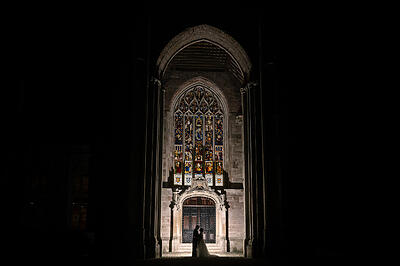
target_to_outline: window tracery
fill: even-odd
[[[224,115],[221,103],[214,93],[205,87],[200,86],[196,86],[189,89],[179,98],[174,110],[174,142],[175,146],[174,153],[174,185],[191,185],[192,178],[199,177],[205,177],[209,186],[223,186],[223,160],[224,150],[223,146],[224,136]]]

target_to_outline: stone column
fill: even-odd
[[[174,239],[176,238],[176,234],[174,234],[174,214],[176,210],[176,202],[178,191],[174,190],[173,193],[173,198],[169,206],[170,208],[170,233],[169,246],[168,250],[169,252],[173,252],[174,250]]]
[[[152,178],[152,157],[151,150],[153,146],[153,137],[152,139],[153,125],[152,121],[153,119],[153,107],[154,105],[153,100],[154,96],[152,92],[151,86],[148,86],[147,93],[147,99],[148,107],[147,105],[146,124],[146,143],[145,154],[144,179],[144,183],[143,190],[144,188],[143,203],[143,214],[144,252],[144,258],[148,258],[151,257],[150,251],[151,247],[150,227],[151,225],[150,213],[152,202],[152,192],[151,188],[152,184],[151,180]]]
[[[248,98],[248,88],[249,87],[245,86],[240,90],[241,94],[242,107],[243,117],[243,134],[244,142],[243,140],[244,160],[245,164],[244,171],[245,206],[245,228],[244,251],[244,257],[252,257],[252,214],[251,193],[250,170],[251,160],[249,140],[250,133],[249,128],[249,121]]]
[[[154,193],[153,216],[154,222],[153,233],[155,248],[155,257],[157,258],[161,257],[162,249],[162,241],[160,233],[161,219],[161,197],[162,175],[162,154],[163,132],[163,109],[165,93],[165,90],[160,80],[154,77],[152,80],[157,97],[155,109],[156,109],[156,117],[155,121],[156,123],[155,127],[156,131],[155,138],[156,138],[155,147],[155,154],[154,165],[155,169],[153,177],[154,181],[153,190],[154,188]]]
[[[253,88],[254,96],[253,94],[254,113],[254,117],[255,123],[254,127],[255,133],[254,135],[255,139],[254,145],[255,149],[255,172],[257,173],[254,184],[255,188],[255,202],[258,202],[255,204],[256,212],[256,230],[255,234],[257,237],[257,242],[258,244],[256,248],[257,252],[257,257],[260,257],[264,255],[263,249],[265,241],[264,234],[264,230],[266,230],[266,226],[264,226],[264,212],[266,208],[265,193],[266,192],[264,188],[265,184],[265,177],[264,152],[263,129],[263,109],[261,97],[262,97],[262,93],[260,83],[256,84],[253,84]]]
[[[161,220],[161,196],[162,174],[162,139],[163,113],[164,95],[165,91],[159,79],[153,77],[150,81],[149,88],[148,101],[149,105],[147,117],[148,124],[147,128],[145,178],[145,195],[143,204],[144,212],[145,246],[145,257],[148,258],[161,257],[162,249],[162,241],[160,233]]]
[[[146,105],[145,114],[144,155],[143,175],[140,179],[140,184],[142,196],[141,201],[142,199],[140,218],[140,225],[141,229],[140,236],[140,244],[139,246],[141,258],[144,259],[149,257],[149,249],[150,245],[149,238],[149,206],[151,203],[151,190],[149,189],[151,186],[151,159],[152,135],[153,129],[151,121],[153,120],[153,99],[154,97],[150,80],[150,45],[151,41],[150,34],[151,31],[148,17],[141,26],[145,29],[142,34],[144,40],[145,48],[141,53],[145,60],[145,65],[142,67],[143,73],[141,71],[142,76],[135,78],[138,79],[145,75],[144,84],[146,93],[145,97]]]
[[[264,75],[263,77],[264,69],[264,60],[263,37],[264,25],[261,18],[261,22],[259,24],[258,39],[259,65],[259,97],[258,102],[260,106],[260,132],[261,137],[260,141],[261,151],[261,155],[260,162],[262,170],[261,174],[262,182],[261,180],[262,186],[262,196],[261,194],[263,204],[262,205],[262,217],[260,216],[262,227],[259,231],[262,236],[262,253],[267,255],[267,176],[268,172],[265,154],[267,148],[266,144],[266,140],[264,128],[264,124],[267,122],[264,119],[265,115],[264,102],[264,95],[268,95],[262,90],[267,90],[267,88],[264,84]]]
[[[226,200],[226,197],[224,197],[225,213],[225,247],[224,251],[226,252],[230,252],[230,247],[229,230],[229,210],[230,206]]]
[[[254,83],[248,83],[248,103],[249,135],[249,147],[250,145],[249,154],[250,158],[251,158],[249,167],[250,171],[249,177],[251,190],[250,191],[252,214],[252,257],[257,257],[258,239],[258,214],[259,216],[258,207],[258,201],[259,197],[258,192],[259,188],[257,183],[259,175],[258,168],[258,158],[257,153],[259,148],[258,143],[257,127],[259,122],[257,118],[258,117],[258,113],[256,101],[257,95],[256,97],[257,89]]]
[[[144,244],[145,258],[154,258],[156,254],[157,239],[156,234],[157,223],[156,220],[157,210],[156,212],[158,198],[157,193],[158,189],[157,185],[158,155],[158,147],[157,147],[159,132],[159,99],[160,97],[159,82],[153,78],[148,81],[148,107],[146,117],[146,129],[145,170],[144,168],[145,174],[143,206],[143,224],[145,236],[144,239]]]
[[[241,89],[242,99],[242,105],[244,116],[244,121],[243,125],[244,129],[244,143],[245,165],[245,210],[246,228],[244,248],[245,248],[245,257],[256,257],[259,244],[258,242],[261,228],[260,220],[262,217],[262,197],[263,189],[259,187],[262,168],[260,167],[259,162],[261,157],[260,152],[262,148],[259,143],[261,138],[260,133],[260,123],[261,125],[260,114],[261,110],[258,99],[259,95],[259,90],[257,82],[249,82],[245,87]]]

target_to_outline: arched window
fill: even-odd
[[[224,115],[221,103],[214,93],[210,90],[202,86],[195,86],[185,91],[180,97],[176,103],[174,111],[174,132],[175,136],[174,141],[175,145],[174,154],[174,185],[191,185],[192,178],[197,177],[205,177],[209,186],[223,186],[223,159],[224,147],[223,149],[224,134],[223,123]]]

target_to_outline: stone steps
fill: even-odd
[[[213,249],[208,248],[208,251],[211,253],[221,252],[221,249],[218,248],[217,250],[217,248]],[[191,253],[192,251],[192,249],[180,249],[179,252],[187,252]]]
[[[181,244],[179,250],[179,252],[192,252],[192,244]],[[215,244],[206,244],[206,245],[208,249],[211,253],[213,252],[217,252],[221,251],[221,248]]]
[[[164,252],[161,257],[191,257],[192,255],[192,244],[186,243],[188,244],[181,244],[178,249],[180,250],[176,252]],[[216,244],[210,243],[212,244],[206,244],[208,250],[211,255],[216,255],[219,257],[243,257],[243,254],[239,253],[237,253],[225,252],[221,251],[221,247]]]
[[[189,252],[166,252],[162,254],[162,257],[190,257],[192,256],[192,252],[191,251]],[[226,252],[210,252],[211,255],[216,255],[219,257],[243,257],[243,254]]]

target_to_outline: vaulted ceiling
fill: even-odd
[[[200,41],[202,42],[197,42],[188,46],[175,55],[169,64],[166,73],[167,75],[174,71],[193,71],[216,72],[226,72],[230,74],[241,83],[243,83],[244,77],[239,65],[225,50],[207,41]]]

